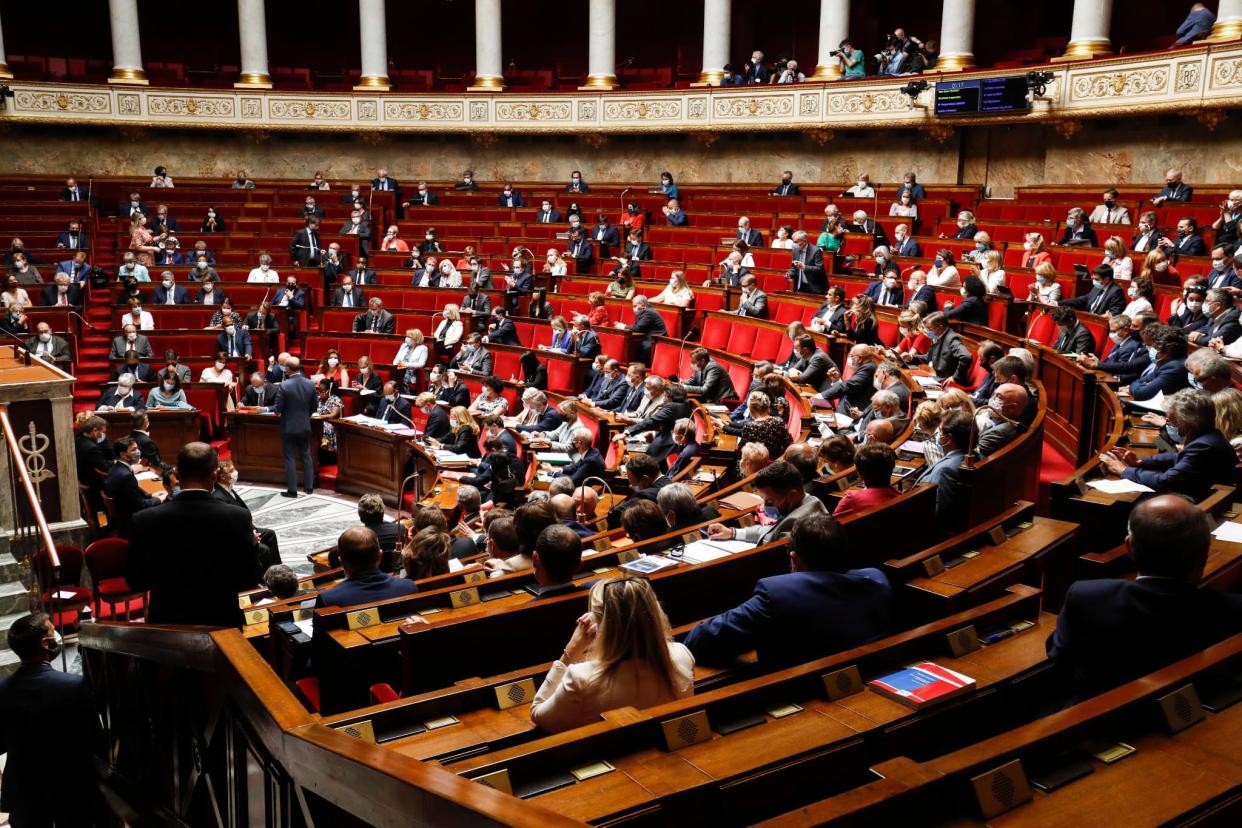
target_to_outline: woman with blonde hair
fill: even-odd
[[[560,658],[553,662],[531,706],[531,722],[546,731],[559,732],[598,721],[602,712],[622,707],[647,708],[692,695],[694,658],[685,646],[672,640],[669,622],[648,581],[641,578],[621,578],[599,581],[591,589],[589,611],[579,618],[572,636]],[[558,527],[548,527],[543,533],[553,533]]]
[[[559,403],[557,408],[565,418],[558,427],[542,435],[537,434],[531,435],[537,437],[541,436],[550,442],[550,451],[559,452],[569,452],[574,448],[572,442],[572,435],[575,430],[585,425],[579,419],[580,403],[574,399],[565,399]]]
[[[440,343],[446,349],[452,349],[460,340],[463,333],[463,325],[461,321],[459,305],[453,303],[447,303],[444,308],[443,313],[444,317],[435,330],[433,338]]]
[[[1210,396],[1216,411],[1216,427],[1230,444],[1236,448],[1242,444],[1242,391],[1231,387],[1220,390]]]
[[[1002,255],[999,250],[992,249],[987,251],[977,259],[979,277],[984,283],[988,294],[995,294],[1008,293]]]
[[[402,373],[401,381],[404,388],[408,391],[413,391],[416,385],[417,373],[427,362],[429,357],[429,350],[425,342],[425,338],[420,329],[412,328],[405,331],[405,339],[394,358],[393,363],[397,371]]]
[[[439,288],[460,288],[463,282],[461,274],[450,259],[445,258],[440,261],[438,266],[439,274]]]
[[[933,438],[939,428],[945,413],[938,401],[930,400],[924,400],[916,407],[913,419],[915,440],[921,441],[925,463],[929,465],[939,461],[944,455],[943,449]]]
[[[923,327],[921,314],[906,308],[900,312],[898,318],[898,331],[901,338],[896,348],[897,352],[904,360],[908,361],[917,355],[924,355],[929,351],[932,341],[926,334]]]
[[[694,294],[688,283],[683,270],[675,270],[671,273],[667,286],[658,294],[651,298],[651,302],[686,308],[692,306],[694,299]]]
[[[481,456],[478,437],[480,428],[474,417],[465,406],[453,406],[449,412],[450,434],[442,441],[428,437],[427,441],[435,448],[476,459]]]
[[[574,340],[565,317],[558,314],[550,319],[550,326],[552,330],[552,338],[550,344],[545,348],[567,354],[571,350]]]
[[[1148,253],[1139,275],[1148,277],[1156,284],[1181,285],[1180,272],[1172,265],[1164,251],[1158,248]]]
[[[147,218],[142,212],[134,212],[131,218],[130,244],[129,249],[135,252],[138,263],[149,267],[154,263],[154,256],[160,251],[154,244],[160,237],[156,237],[147,227]]]
[[[1026,234],[1024,245],[1024,253],[1022,261],[1022,267],[1030,269],[1034,269],[1044,263],[1051,264],[1052,257],[1046,246],[1046,242],[1042,234],[1035,232]]]
[[[588,320],[593,330],[611,326],[611,318],[606,303],[606,298],[603,292],[593,291],[588,294],[587,300],[590,310],[588,314]]]
[[[847,332],[856,344],[879,345],[878,321],[875,314],[875,304],[872,298],[864,294],[859,294],[854,297],[851,310],[847,315]]]
[[[960,409],[973,416],[975,412],[975,407],[969,395],[963,390],[959,388],[951,388],[944,391],[937,400],[942,410],[946,412]]]
[[[452,537],[440,526],[427,526],[417,532],[402,551],[402,556],[405,572],[405,576],[408,580],[415,581],[448,573],[448,563]]]
[[[551,248],[547,251],[545,264],[543,265],[542,272],[554,276],[565,276],[567,272],[567,265],[560,253],[556,248]]]
[[[1103,243],[1104,257],[1102,264],[1112,267],[1114,279],[1128,280],[1132,278],[1132,271],[1133,263],[1127,254],[1126,245],[1123,239],[1118,236],[1112,236]]]
[[[1057,305],[1060,299],[1062,291],[1060,284],[1056,280],[1057,273],[1050,261],[1045,261],[1036,266],[1034,270],[1036,279],[1029,285],[1028,302],[1048,305]]]

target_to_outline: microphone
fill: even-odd
[[[404,420],[411,425],[413,429],[417,432],[417,425],[410,418],[405,415],[398,409],[396,407],[395,401],[389,405],[387,410],[385,413],[385,422],[387,422],[387,415],[391,413],[395,413]]]
[[[71,310],[67,312],[69,316],[76,317],[89,329],[94,332],[99,332],[99,328],[90,322],[80,314]]]

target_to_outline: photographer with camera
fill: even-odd
[[[839,43],[839,48],[831,53],[840,63],[841,72],[844,79],[857,79],[866,77],[865,60],[862,50],[855,48],[850,38],[846,38]]]
[[[913,58],[923,47],[922,41],[907,35],[903,29],[898,28],[886,39],[885,48],[875,57],[880,64],[879,74],[894,76],[908,73],[912,71],[911,64]]]

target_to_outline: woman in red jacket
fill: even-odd
[[[886,443],[870,442],[859,447],[855,454],[855,464],[856,470],[863,483],[863,488],[847,490],[832,514],[837,518],[887,502],[898,496],[897,490],[890,485],[896,461],[896,454],[893,448]]]
[[[1039,233],[1028,233],[1025,240],[1022,264],[1024,268],[1032,269],[1045,262],[1051,263],[1052,259],[1051,254],[1046,248],[1044,237]]]

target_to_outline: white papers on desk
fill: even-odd
[[[357,388],[357,394],[360,396],[366,396],[373,395],[377,392],[373,389],[363,387]]]
[[[1136,408],[1162,413],[1166,411],[1165,399],[1162,390],[1149,400],[1141,401],[1135,400],[1131,398],[1124,399],[1125,405]]]
[[[1212,533],[1217,539],[1232,543],[1242,543],[1242,524],[1235,522],[1224,522],[1218,527]]]
[[[566,465],[572,462],[570,455],[564,452],[537,452],[536,457],[537,461],[541,463],[546,463],[554,465]]]
[[[447,465],[469,465],[473,461],[469,456],[462,454],[444,450],[435,450],[434,455],[435,460],[438,464]]]
[[[919,374],[913,375],[916,382],[924,389],[931,388],[940,388],[940,380],[935,376]]]
[[[853,424],[854,420],[853,418],[841,412],[835,412],[835,421],[837,429],[847,429]]]
[[[730,410],[727,406],[716,404],[708,404],[703,407],[710,413],[715,414],[727,414]]]
[[[313,637],[313,618],[296,621],[294,623],[300,631],[309,637]]]
[[[450,573],[461,571],[464,567],[464,565],[459,558],[450,558],[448,562],[448,568]]]
[[[681,557],[686,562],[695,564],[704,563],[726,557],[732,554],[754,548],[754,544],[743,541],[729,540],[720,541],[698,540],[686,546]]]
[[[373,427],[385,425],[383,421],[362,413],[342,419],[352,422]]]
[[[134,477],[139,481],[156,481],[161,479],[160,475],[152,471],[147,470],[137,473]]]
[[[1114,479],[1105,478],[1087,481],[1088,486],[1108,494],[1139,493],[1155,492],[1153,488],[1124,478]]]
[[[920,455],[925,455],[924,442],[909,440],[898,446],[898,451],[903,451]]]

